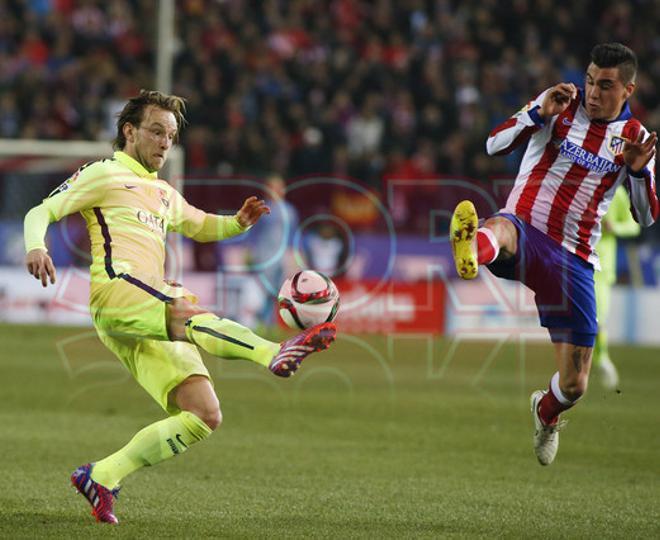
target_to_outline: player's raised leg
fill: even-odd
[[[472,201],[465,200],[460,202],[455,208],[450,225],[450,240],[457,273],[462,279],[474,279],[478,274],[478,266],[490,264],[501,255],[508,258],[515,255],[517,247],[517,230],[510,220],[497,216],[490,217],[482,227],[478,228],[478,216]]]
[[[560,342],[555,344],[556,358],[558,370],[551,379],[549,387],[546,391],[539,390],[534,392],[531,397],[531,410],[535,425],[534,444],[534,451],[541,465],[550,465],[554,460],[558,451],[559,439],[559,432],[565,423],[560,421],[560,414],[574,406],[586,391],[587,387],[593,348]]]
[[[233,321],[218,316],[202,309],[183,298],[176,298],[168,307],[168,327],[171,339],[191,342],[215,356],[230,359],[246,359],[267,367],[276,375],[289,377],[310,353],[327,349],[334,340],[336,335],[335,324],[325,323],[305,330],[297,336],[280,344],[262,338],[247,328]]]
[[[269,369],[278,376],[287,377],[291,376],[298,368],[301,363],[309,354],[327,349],[335,339],[336,335],[336,326],[331,322],[317,325],[307,329],[290,339],[283,342],[278,352],[272,359],[269,365]]]
[[[466,200],[460,202],[456,207],[452,216],[450,227],[450,239],[456,270],[459,276],[464,279],[474,279],[478,273],[478,257],[475,240],[476,240],[478,227],[478,217],[476,211],[472,202]]]

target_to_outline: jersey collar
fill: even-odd
[[[616,119],[613,120],[613,122],[627,120],[631,118],[632,116],[628,101],[626,101],[619,115]]]
[[[140,177],[145,178],[157,179],[157,171],[151,172],[148,171],[137,161],[124,152],[122,151],[115,151],[112,158],[129,168],[133,172]]]

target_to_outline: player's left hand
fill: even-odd
[[[270,209],[266,204],[264,200],[259,199],[255,196],[252,196],[246,199],[241,209],[237,212],[236,216],[240,225],[245,228],[255,224],[264,214],[270,214]]]
[[[631,141],[627,140],[624,144],[622,152],[624,161],[628,168],[635,172],[641,172],[656,153],[657,133],[652,131],[644,142],[643,135],[641,131],[636,141]]]

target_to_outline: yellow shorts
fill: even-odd
[[[180,412],[176,405],[168,402],[169,393],[184,380],[193,375],[202,375],[212,380],[196,346],[190,343],[169,341],[166,319],[166,304],[177,298],[186,298],[196,304],[198,298],[185,288],[167,283],[154,277],[123,274],[110,282],[92,290],[90,297],[90,308],[95,328],[102,342],[117,356],[138,382],[170,415]]]

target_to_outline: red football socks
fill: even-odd
[[[540,419],[547,425],[552,425],[557,423],[559,414],[565,409],[554,395],[551,389],[549,390],[540,401],[538,411]]]
[[[481,265],[489,264],[495,260],[499,253],[499,245],[494,233],[489,228],[483,227],[478,229],[477,236],[478,264]]]
[[[556,424],[560,413],[571,408],[575,403],[564,396],[559,388],[559,374],[557,371],[552,379],[547,392],[539,403],[538,414],[542,421],[547,425],[552,425]]]

